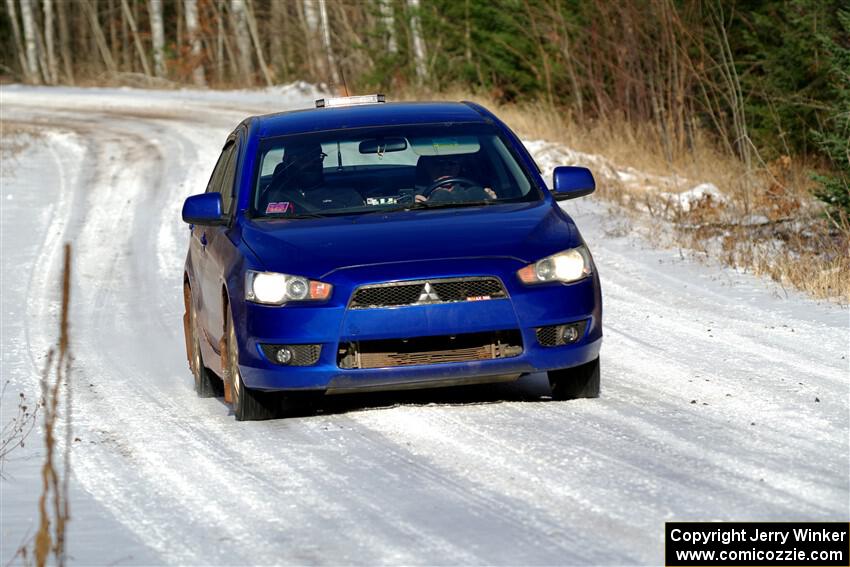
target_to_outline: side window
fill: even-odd
[[[231,207],[233,199],[233,191],[236,169],[236,164],[238,159],[237,144],[232,141],[226,145],[221,154],[208,184],[206,192],[217,192],[221,193],[223,211],[227,214],[231,212]]]
[[[209,181],[205,192],[219,192],[220,181],[227,163],[229,156],[232,154],[233,142],[227,144],[220,155]]]
[[[237,144],[232,144],[229,149],[230,154],[221,179],[220,191],[222,195],[222,207],[225,214],[231,213],[231,208],[233,197],[236,168],[236,164],[238,159],[238,154],[235,150]]]

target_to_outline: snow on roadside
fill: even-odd
[[[727,198],[714,184],[703,182],[695,184],[686,178],[676,175],[664,176],[652,174],[630,167],[625,167],[615,164],[605,156],[576,151],[561,144],[540,140],[527,140],[522,142],[541,168],[544,179],[549,182],[555,167],[565,165],[585,166],[591,169],[598,182],[601,181],[621,187],[626,193],[651,195],[667,203],[671,206],[683,212],[688,212],[699,202],[711,201],[715,203],[726,202]]]
[[[6,105],[10,100],[15,104],[38,105],[42,103],[52,106],[59,96],[65,100],[64,109],[90,108],[95,101],[97,106],[105,110],[126,109],[142,109],[149,111],[156,109],[172,111],[176,108],[188,108],[200,105],[208,107],[217,103],[243,114],[252,107],[263,108],[267,112],[282,111],[308,107],[304,103],[327,95],[327,89],[322,85],[315,85],[302,81],[272,86],[262,89],[215,90],[184,88],[172,90],[159,90],[130,87],[52,87],[48,90],[34,91],[28,86],[19,84],[3,85],[0,89],[0,104]],[[27,100],[19,100],[24,95]]]

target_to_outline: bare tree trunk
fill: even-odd
[[[247,19],[245,0],[231,0],[230,7],[231,25],[233,29],[237,44],[239,61],[239,72],[244,83],[249,84],[253,84],[253,75],[254,71],[253,64],[250,32]]]
[[[464,5],[464,32],[465,54],[465,58],[468,65],[472,64],[471,34],[470,17],[470,4],[469,0],[465,0]]]
[[[165,43],[164,34],[164,29],[162,13],[162,0],[148,0],[148,6],[150,21],[154,61],[154,71],[156,76],[161,78],[166,76],[166,72],[164,54]]]
[[[69,31],[68,21],[65,2],[58,2],[57,9],[59,28],[59,35],[60,51],[67,83],[74,84],[73,64],[71,55]]]
[[[219,5],[223,0],[216,0],[206,3],[212,15],[215,26],[213,57],[216,80],[221,85],[224,81],[225,72],[224,67],[225,62],[224,53],[224,28],[221,11],[220,12]]]
[[[287,74],[287,58],[284,51],[284,46],[283,37],[287,38],[287,44],[291,40],[286,33],[286,3],[278,1],[272,1],[271,6],[271,25],[272,31],[270,35],[270,56],[271,64],[274,69],[275,76],[279,80]]]
[[[117,75],[117,68],[111,55],[98,19],[96,10],[92,5],[89,0],[78,0],[88,14],[92,36],[97,48],[100,52],[104,64],[108,73],[112,76]]]
[[[576,57],[572,50],[570,40],[570,31],[561,9],[560,1],[555,0],[548,6],[549,10],[549,16],[554,20],[555,24],[554,29],[560,40],[560,50],[571,86],[578,117],[580,122],[584,119],[584,103],[578,77]]]
[[[34,82],[31,77],[23,40],[22,41],[20,26],[18,20],[16,11],[15,0],[6,0],[6,4],[12,26],[14,39],[17,53],[22,73],[26,82]]]
[[[394,54],[398,52],[397,40],[396,39],[395,20],[393,6],[391,0],[380,0],[379,3],[381,22],[387,36],[387,49],[389,53]]]
[[[313,34],[317,33],[319,29],[319,21],[320,17],[317,10],[316,0],[303,0],[303,8],[306,25],[309,32]]]
[[[38,60],[38,52],[36,36],[36,25],[31,3],[31,0],[20,0],[23,25],[24,38],[26,47],[26,53],[27,73],[29,81],[37,84],[41,82]]]
[[[410,30],[412,39],[415,68],[418,82],[422,84],[426,78],[427,73],[425,44],[423,40],[419,13],[420,9],[419,0],[407,0],[408,7],[410,11]]]
[[[355,13],[356,8],[347,8],[343,2],[335,2],[330,5],[335,10],[330,13],[334,21],[338,24],[337,29],[338,45],[363,46],[367,48],[347,50],[342,60],[338,62],[340,74],[344,83],[345,79],[343,64],[348,68],[353,68],[357,70],[357,74],[362,76],[365,71],[374,69],[374,61],[370,55],[371,49],[368,48],[368,41],[364,41],[355,29],[355,25],[362,30],[373,30],[377,25],[373,22],[363,21],[352,24],[349,17],[351,13]]]
[[[184,4],[178,0],[175,2],[176,12],[176,37],[175,50],[179,57],[183,56],[182,48],[184,44],[183,37],[183,25],[184,19],[183,10]]]
[[[229,67],[229,73],[228,77],[233,81],[238,80],[241,73],[238,67],[237,59],[230,39],[230,35],[226,31],[224,17],[224,11],[226,7],[226,0],[216,0],[212,5],[215,12],[217,27],[217,51],[219,55],[219,81],[224,82],[225,78],[224,61],[226,56]]]
[[[34,30],[34,34],[36,39],[37,47],[38,60],[42,78],[45,84],[53,84],[51,80],[46,54],[46,48],[42,34],[41,29],[38,24],[40,18],[38,2],[37,0],[33,0],[31,6],[36,26]]]
[[[53,8],[53,0],[43,0],[44,18],[44,37],[45,37],[48,72],[50,79],[50,83],[54,84],[58,83],[58,68],[55,51],[55,42]]]
[[[186,28],[191,50],[193,69],[192,75],[194,84],[198,86],[206,86],[204,65],[201,63],[202,51],[201,40],[199,32],[199,28],[197,6],[197,0],[183,0],[184,12],[186,23]]]
[[[127,0],[121,0],[122,8],[130,28],[131,32],[138,55],[140,59],[144,74],[149,77],[151,76],[151,72],[144,49],[144,48],[140,39],[136,22]]]
[[[325,0],[319,0],[319,9],[321,24],[321,34],[323,45],[325,51],[330,79],[334,86],[339,88],[340,84],[340,76],[331,42],[330,29]]]
[[[543,36],[538,27],[537,15],[532,9],[527,0],[525,2],[526,11],[531,27],[531,31],[538,49],[539,55],[539,60],[543,69],[543,75],[546,88],[546,99],[549,107],[554,107],[554,98],[550,64],[549,57],[545,49]]]
[[[116,22],[114,15],[115,6],[114,5],[114,0],[108,0],[107,4],[107,8],[109,16],[109,45],[111,53],[117,65],[120,60],[118,50],[118,36]]]
[[[735,65],[726,30],[726,22],[721,5],[711,14],[715,24],[715,33],[720,53],[720,70],[723,80],[723,86],[725,90],[722,94],[731,110],[735,137],[733,145],[739,158],[744,162],[747,174],[744,185],[744,201],[745,211],[748,215],[750,211],[750,191],[753,163],[753,148],[748,132],[743,91]]]
[[[132,57],[130,53],[130,47],[129,43],[130,39],[129,28],[127,21],[126,15],[121,8],[121,56],[122,54],[121,67],[125,70],[132,70]]]
[[[319,16],[317,8],[316,0],[304,0],[296,5],[300,10],[300,14],[304,26],[306,41],[306,58],[311,75],[314,80],[320,80],[327,81],[327,64],[320,58],[316,58],[315,55],[319,51],[316,45],[316,40],[319,30]]]
[[[268,87],[273,84],[273,80],[265,60],[255,18],[250,0],[246,0],[245,13],[251,38],[254,44],[260,68]]]

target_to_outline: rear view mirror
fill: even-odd
[[[595,189],[595,181],[590,170],[584,167],[566,166],[555,167],[553,174],[553,195],[556,200],[566,200],[584,196],[593,193]]]
[[[183,221],[190,224],[205,225],[211,225],[222,224],[226,221],[223,217],[221,193],[212,192],[188,197],[185,201],[182,210],[182,215]]]
[[[388,152],[395,152],[407,149],[407,142],[405,138],[401,137],[389,138],[371,139],[363,140],[359,145],[359,152],[362,154],[382,154]]]

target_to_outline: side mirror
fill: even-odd
[[[190,224],[209,225],[223,224],[225,221],[222,210],[222,201],[220,193],[212,192],[188,197],[184,202],[182,210],[182,217],[183,221]]]
[[[588,195],[594,192],[595,188],[595,181],[590,170],[584,167],[566,166],[559,166],[554,169],[553,176],[553,196],[557,201],[571,199]]]

